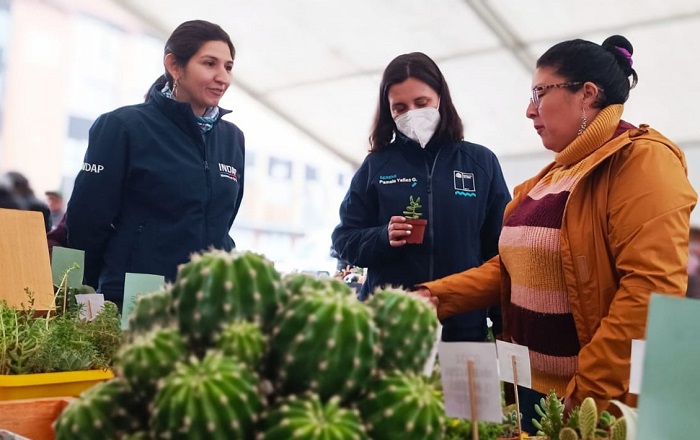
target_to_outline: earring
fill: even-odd
[[[585,108],[582,107],[582,112],[581,123],[580,127],[578,131],[578,136],[580,136],[586,128],[587,126],[587,117],[585,112]]]
[[[177,97],[177,90],[178,80],[176,79],[174,79],[172,91],[172,97],[175,98]]]

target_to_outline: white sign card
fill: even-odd
[[[90,294],[76,294],[75,297],[78,304],[83,306],[80,309],[80,318],[90,321],[94,319],[104,306],[104,294],[92,293]]]
[[[505,382],[514,383],[513,360],[515,356],[517,377],[519,386],[530,388],[532,387],[530,359],[529,356],[529,349],[524,346],[497,340],[496,345],[499,367],[500,379]]]
[[[641,340],[632,340],[631,351],[630,387],[630,393],[639,395],[641,388],[643,369],[643,365],[645,349],[645,341]]]
[[[475,393],[476,409],[476,420],[502,423],[503,415],[501,405],[501,395],[495,344],[491,343],[469,342],[440,342],[438,355],[440,364],[442,386],[444,393],[446,416],[472,420],[472,409],[470,401],[470,390],[468,376],[468,362],[472,361],[474,374],[473,380]]]
[[[436,338],[434,344],[428,357],[424,365],[423,371],[424,377],[431,377],[433,373],[437,357],[438,351],[438,345],[441,340],[442,330],[442,324],[438,323],[436,334]]]

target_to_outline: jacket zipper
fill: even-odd
[[[430,242],[429,265],[429,280],[434,280],[434,255],[435,247],[433,238],[434,236],[434,222],[433,199],[433,185],[432,179],[435,167],[440,153],[442,149],[438,149],[435,155],[432,166],[430,168],[426,163],[426,167],[428,174],[427,184],[428,202],[428,208],[431,215],[430,221],[428,223],[428,231]]]
[[[203,223],[204,228],[203,235],[203,243],[208,243],[208,216],[209,206],[211,202],[212,187],[211,180],[211,174],[208,162],[207,153],[207,147],[206,142],[203,138],[203,143],[202,143],[204,159],[203,161],[204,173],[207,189],[204,212],[203,213],[204,220]]]

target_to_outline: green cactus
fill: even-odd
[[[322,289],[310,290],[303,295],[292,297],[272,330],[270,343],[269,374],[281,395],[297,394],[314,390],[324,402],[337,393],[344,402],[358,394],[369,378],[376,365],[375,352],[377,333],[370,310],[343,289],[335,289],[329,284]]]
[[[579,431],[580,431],[582,440],[593,440],[595,437],[595,432],[598,420],[598,416],[596,404],[593,398],[587,396],[583,401],[580,407],[579,420]]]
[[[374,312],[374,320],[379,332],[379,346],[382,351],[378,361],[378,369],[385,371],[396,369],[407,372],[422,372],[423,368],[435,342],[438,321],[433,307],[427,303],[421,298],[402,289],[383,289],[375,292],[366,303]]]
[[[141,402],[150,402],[157,392],[157,384],[159,380],[174,371],[176,363],[186,360],[187,354],[184,340],[175,329],[159,329],[144,335],[136,337],[132,343],[122,347],[118,356],[117,367],[118,375],[124,377],[134,391],[134,397]]]
[[[625,440],[627,435],[627,431],[626,420],[623,418],[618,418],[612,426],[610,432],[610,440]]]
[[[265,338],[259,324],[238,320],[225,325],[222,331],[218,336],[216,343],[217,348],[221,350],[225,355],[234,357],[238,359],[244,364],[249,366],[254,370],[258,368],[258,365],[263,355],[265,344]]]
[[[325,287],[330,285],[333,290],[345,291],[349,295],[354,295],[354,291],[342,281],[337,279],[328,277],[324,278],[320,278],[312,275],[301,273],[293,273],[285,276],[282,281],[284,288],[290,297],[294,297],[302,295],[310,290],[324,289]]]
[[[579,440],[579,438],[578,434],[576,430],[571,428],[572,427],[565,427],[560,431],[559,436],[559,440]]]
[[[285,294],[281,286],[280,275],[274,268],[273,264],[260,255],[250,252],[234,252],[213,251],[194,255],[189,263],[181,266],[173,290],[174,303],[180,330],[188,339],[192,348],[200,354],[202,350],[213,346],[214,339],[225,323],[238,319],[257,322],[264,328],[270,325]]]
[[[564,405],[557,396],[555,390],[551,390],[549,394],[546,398],[541,398],[539,405],[535,404],[535,411],[541,418],[540,420],[532,419],[533,426],[538,429],[537,435],[546,435],[552,440],[559,440],[559,433],[563,427],[563,421]]]
[[[55,438],[59,440],[92,440],[98,438],[107,439],[120,438],[121,434],[138,427],[138,421],[132,426],[133,421],[125,409],[129,402],[130,391],[127,382],[117,377],[116,379],[100,383],[90,388],[81,394],[79,398],[74,401],[64,409],[54,424]]]
[[[175,371],[163,380],[154,401],[151,422],[151,434],[154,438],[175,440],[180,439],[205,440],[252,439],[254,435],[254,426],[262,403],[257,391],[258,380],[245,366],[235,359],[223,356],[220,352],[209,351],[201,361],[193,357],[188,362],[179,364]]]
[[[129,335],[133,336],[145,333],[157,328],[163,328],[172,326],[175,322],[175,315],[172,302],[172,298],[171,285],[162,290],[143,295],[138,296],[132,312],[128,317],[129,329]]]
[[[336,396],[323,405],[318,395],[308,395],[300,398],[295,396],[287,398],[277,404],[275,409],[269,413],[265,420],[265,432],[258,437],[261,440],[287,440],[291,439],[322,440],[330,439],[339,440],[364,440],[368,438],[357,411],[339,407],[339,400]]]
[[[382,374],[371,381],[368,387],[369,392],[358,404],[362,418],[365,423],[370,438],[374,440],[395,440],[397,436],[403,440],[438,440],[443,438],[445,421],[445,413],[442,400],[439,396],[423,377],[415,374],[396,371],[388,374]]]

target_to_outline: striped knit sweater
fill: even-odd
[[[565,395],[566,386],[577,370],[577,357],[580,346],[568,298],[562,266],[560,243],[561,228],[564,210],[569,196],[581,177],[581,170],[585,168],[590,154],[612,137],[633,126],[620,120],[622,105],[613,105],[601,111],[588,129],[555,157],[556,165],[536,185],[505,221],[499,244],[500,257],[511,278],[511,300],[509,312],[509,323],[512,342],[529,347],[532,376],[532,389],[545,394],[554,389],[560,397]]]

